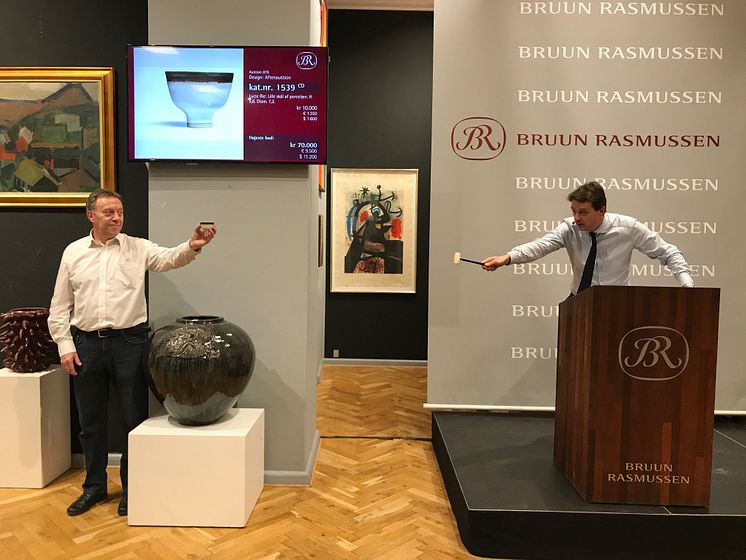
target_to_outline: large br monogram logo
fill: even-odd
[[[299,69],[306,70],[310,70],[316,67],[318,62],[316,54],[312,52],[300,52],[296,57],[296,64]]]
[[[494,159],[502,153],[506,142],[506,130],[500,122],[490,117],[468,117],[461,120],[451,129],[451,148],[456,155],[466,160],[487,160]]]
[[[663,381],[672,379],[680,375],[686,368],[689,358],[689,345],[683,334],[672,328],[660,326],[645,326],[633,329],[626,333],[619,344],[618,353],[619,364],[625,374],[636,379],[647,381]]]

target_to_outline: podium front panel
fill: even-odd
[[[707,288],[594,287],[560,305],[555,438],[555,462],[585,500],[595,502],[649,504],[708,505],[710,492],[719,296],[719,290]]]

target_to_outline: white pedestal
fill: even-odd
[[[244,527],[263,488],[264,472],[264,409],[231,409],[220,422],[205,426],[183,426],[166,416],[150,418],[129,433],[129,476],[128,525]]]
[[[0,487],[42,488],[70,468],[71,462],[70,431],[70,409],[69,376],[59,365],[47,371],[32,373],[15,373],[6,368],[0,369]]]

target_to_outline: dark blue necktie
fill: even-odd
[[[578,289],[578,293],[590,287],[592,282],[593,274],[597,251],[597,241],[595,232],[590,232],[591,240],[591,247],[586,261],[584,267],[580,283]]]

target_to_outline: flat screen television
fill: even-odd
[[[184,46],[128,46],[128,156],[131,161],[216,161],[326,163],[326,133],[328,57],[326,47],[206,47]]]

